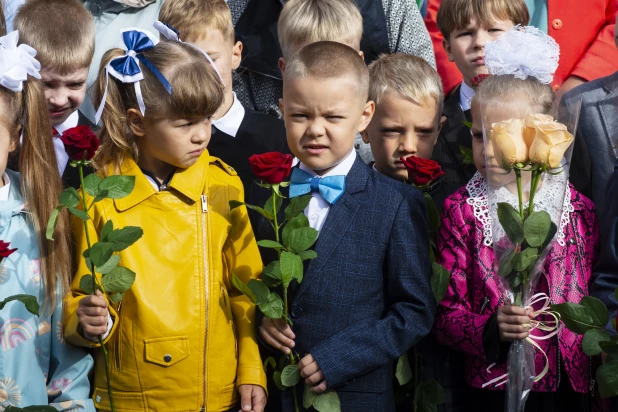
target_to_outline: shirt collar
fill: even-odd
[[[352,151],[338,164],[325,174],[320,176],[322,178],[330,176],[335,176],[342,175],[347,176],[353,165],[356,159],[356,150],[352,148]],[[312,175],[313,176],[317,176],[317,173],[313,170],[309,168],[300,161],[299,168]]]
[[[212,124],[219,130],[235,138],[245,114],[245,109],[234,93],[233,96],[233,103],[232,105],[225,115],[218,119],[213,120]]]
[[[4,186],[0,188],[0,201],[9,201],[10,185],[11,185],[9,177],[6,172],[2,175],[2,181],[3,179]]]
[[[463,111],[470,110],[471,106],[471,102],[475,94],[475,90],[473,89],[464,82],[462,82],[460,89],[460,104]]]
[[[58,133],[58,135],[62,135],[66,130],[73,128],[77,126],[79,121],[79,115],[77,110],[76,110],[61,124],[57,126],[54,127]]]

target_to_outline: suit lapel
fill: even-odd
[[[618,157],[618,113],[617,109],[618,105],[618,73],[608,77],[603,88],[608,92],[607,96],[598,103],[602,121],[605,128],[605,134],[609,139],[608,143],[613,150],[616,157]]]
[[[460,172],[465,174],[469,180],[477,170],[463,166],[463,158],[459,146],[471,147],[471,138],[464,142],[462,138],[463,132],[461,127],[466,119],[460,105],[460,86],[454,90],[452,95],[445,103],[443,114],[447,119],[443,127],[443,130],[439,137],[443,139],[443,142],[453,159],[456,159]]]
[[[300,286],[296,295],[296,299],[302,294],[311,282],[319,273],[329,260],[335,248],[341,241],[349,227],[354,222],[355,216],[359,209],[362,203],[359,197],[365,190],[371,171],[358,155],[354,164],[346,178],[346,187],[345,192],[341,197],[330,209],[315,246],[317,257],[311,261],[306,268],[303,281]]]

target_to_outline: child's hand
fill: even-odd
[[[239,385],[239,391],[241,398],[241,412],[263,412],[266,402],[266,396],[265,392],[263,388],[257,385]]]
[[[311,391],[315,393],[321,393],[325,391],[328,387],[323,374],[317,362],[310,353],[300,360],[298,365],[300,372],[301,377],[305,378],[305,383],[311,387]]]
[[[97,337],[103,335],[107,332],[107,328],[108,306],[100,291],[97,290],[95,295],[88,296],[80,300],[78,308],[76,312],[83,331],[86,335]]]
[[[259,333],[263,340],[271,346],[281,351],[286,354],[290,354],[291,350],[295,345],[294,340],[295,336],[290,327],[285,320],[279,319],[272,319],[264,317],[259,328]]]
[[[529,336],[530,322],[534,317],[532,310],[512,305],[506,305],[499,308],[497,314],[497,320],[501,341],[509,341],[525,339]]]

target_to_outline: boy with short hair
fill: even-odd
[[[447,119],[442,129],[435,148],[433,157],[441,166],[446,175],[444,180],[450,189],[450,194],[468,182],[475,172],[474,167],[464,164],[464,156],[461,148],[471,148],[470,128],[463,123],[470,120],[470,103],[475,94],[476,85],[488,72],[484,64],[484,42],[492,41],[517,24],[527,25],[530,16],[524,0],[442,0],[438,13],[437,22],[439,29],[444,37],[443,46],[450,61],[455,62],[464,79],[460,86],[454,90],[446,100],[443,114]]]
[[[331,177],[343,184],[336,196],[327,200],[317,191],[311,192],[312,198],[305,210],[310,226],[320,232],[315,247],[317,257],[308,263],[302,284],[293,283],[288,292],[294,331],[282,320],[263,319],[259,331],[262,340],[285,353],[292,349],[303,356],[299,363],[300,375],[316,394],[331,388],[338,392],[342,411],[394,411],[393,378],[393,361],[431,330],[436,305],[429,285],[428,230],[424,200],[420,191],[375,172],[360,159],[354,149],[355,135],[367,128],[374,111],[374,103],[368,100],[369,77],[367,68],[355,49],[337,42],[317,42],[304,47],[288,61],[284,76],[282,107],[290,149],[299,160],[299,166],[293,169],[289,191],[290,197],[305,194],[306,180],[316,181],[319,187],[323,178]],[[290,393],[283,392],[281,411],[292,411]]]
[[[28,0],[18,11],[14,21],[15,30],[19,30],[19,42],[30,46],[37,50],[36,58],[41,64],[41,79],[43,83],[52,126],[52,136],[60,173],[65,186],[79,187],[79,176],[77,168],[68,167],[69,157],[60,138],[65,131],[79,125],[94,126],[78,110],[85,98],[88,72],[94,53],[94,25],[92,16],[79,0]]]
[[[213,117],[212,137],[208,145],[209,154],[220,158],[235,168],[245,187],[248,202],[251,203],[253,183],[254,177],[248,160],[251,155],[274,151],[289,153],[286,142],[285,129],[282,120],[246,108],[240,103],[232,89],[232,72],[239,67],[243,43],[235,41],[230,8],[224,0],[167,0],[160,11],[159,19],[177,31],[181,40],[193,44],[207,53],[213,60],[223,80],[225,89],[223,104]]]

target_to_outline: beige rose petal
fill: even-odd
[[[498,162],[501,166],[505,165],[509,167],[516,163],[523,163],[527,161],[527,147],[523,139],[523,121],[520,119],[510,119],[505,121],[493,124],[490,133],[490,139],[493,144],[494,154]]]

